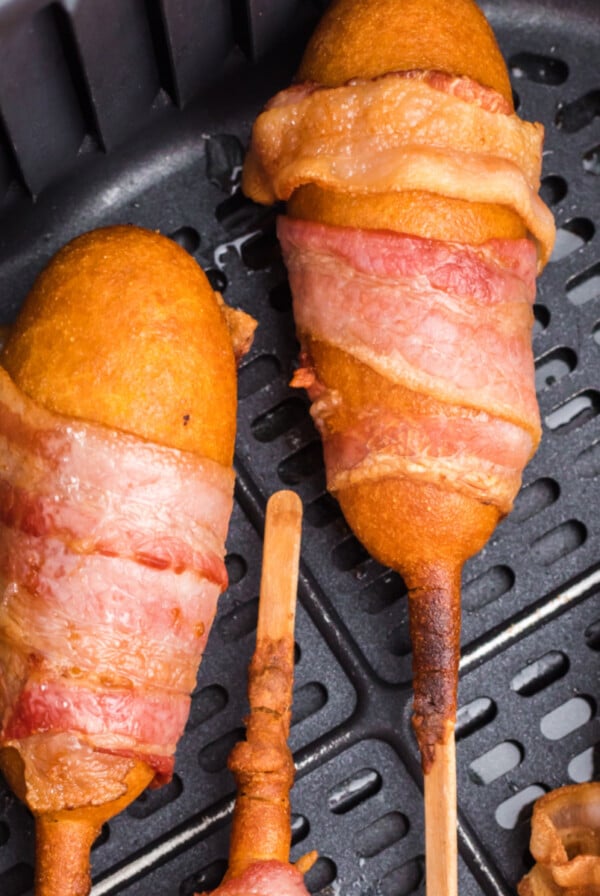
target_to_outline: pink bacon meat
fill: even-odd
[[[3,464],[0,474],[0,572],[3,592],[0,608],[0,746],[18,746],[28,753],[27,743],[47,737],[47,752],[75,736],[82,748],[143,759],[154,768],[159,781],[172,774],[174,750],[189,715],[190,696],[216,609],[217,599],[227,582],[223,548],[232,507],[233,471],[205,458],[147,442],[132,435],[53,414],[25,397],[4,371],[0,370],[0,448]]]
[[[392,380],[444,403],[444,416],[406,415],[399,419],[378,406],[376,395],[350,431],[333,433],[328,426],[328,415],[340,400],[336,390],[324,390],[313,376],[311,389],[312,413],[323,436],[329,488],[334,491],[361,478],[403,473],[436,482],[446,479],[456,488],[497,505],[504,513],[509,511],[520,484],[522,471],[540,440],[540,423],[535,393],[531,344],[532,306],[535,294],[536,250],[530,240],[492,240],[480,247],[443,242],[390,232],[337,227],[280,217],[278,233],[291,284],[298,332],[337,346]]]
[[[212,896],[308,896],[308,891],[304,883],[303,875],[292,865],[273,860],[256,862],[247,869],[239,876],[222,884],[217,890],[213,891]]]

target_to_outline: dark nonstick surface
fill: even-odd
[[[335,502],[325,492],[321,450],[304,394],[288,387],[297,352],[285,273],[274,234],[275,211],[255,207],[239,194],[239,171],[252,120],[268,97],[288,82],[321,3],[295,0],[232,2],[91,0],[66,5],[6,2],[0,8],[0,278],[3,321],[9,323],[41,265],[69,238],[95,226],[126,221],[161,230],[190,250],[228,300],[260,319],[256,341],[240,370],[236,505],[228,542],[230,586],[221,601],[171,785],[145,795],[105,827],[93,851],[94,894],[185,896],[218,885],[226,865],[233,782],[226,768],[227,753],[243,731],[246,669],[254,644],[264,503],[281,486],[296,489],[305,505],[298,617],[294,720],[290,739],[296,762],[293,859],[315,847],[321,856],[306,881],[314,893],[397,896],[423,891],[424,848],[420,768],[410,725],[410,658],[405,590],[399,577],[373,562],[350,533]],[[596,229],[600,221],[600,8],[593,0],[490,2],[484,4],[509,63],[521,114],[546,125],[543,193],[556,215],[559,230],[556,253],[539,282],[534,347],[544,433],[541,448],[528,468],[514,512],[463,573],[463,652],[458,729],[460,888],[462,896],[509,894],[528,866],[529,815],[533,799],[549,788],[598,776],[600,760],[597,706],[600,676],[600,259]],[[24,896],[32,891],[33,823],[27,811],[0,782],[0,896]]]

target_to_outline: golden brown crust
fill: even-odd
[[[159,234],[133,227],[111,227],[80,236],[60,251],[34,284],[0,359],[24,393],[52,411],[121,429],[168,446],[196,452],[228,466],[232,460],[235,431],[236,380],[234,355],[226,321],[208,281],[196,262],[180,246]]]
[[[335,0],[327,10],[307,46],[297,77],[301,81],[313,81],[328,86],[338,86],[353,78],[372,78],[388,72],[416,69],[432,69],[469,77],[483,85],[494,89],[513,105],[512,92],[505,63],[489,23],[473,0],[339,0]]]

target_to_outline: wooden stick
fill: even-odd
[[[434,760],[424,778],[426,869],[426,896],[457,896],[458,891],[457,842],[457,815],[456,768],[454,728],[453,724],[445,742],[436,744]]]
[[[256,648],[250,665],[248,689],[250,708],[246,729],[246,741],[236,744],[229,758],[229,766],[235,776],[238,790],[232,825],[229,865],[226,879],[238,877],[253,863],[274,860],[288,863],[291,842],[290,807],[289,794],[293,783],[294,767],[287,741],[290,723],[294,667],[294,629],[301,528],[302,505],[295,492],[283,491],[273,495],[267,504]]]

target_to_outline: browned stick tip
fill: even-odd
[[[72,821],[52,813],[44,813],[36,817],[36,857],[35,896],[87,896],[91,887],[90,864],[90,854],[93,843],[99,832],[99,825],[81,820]]]
[[[456,764],[454,731],[452,726],[445,741],[435,745],[435,753],[433,761],[424,777],[426,868],[426,896],[458,896],[456,780]]]

